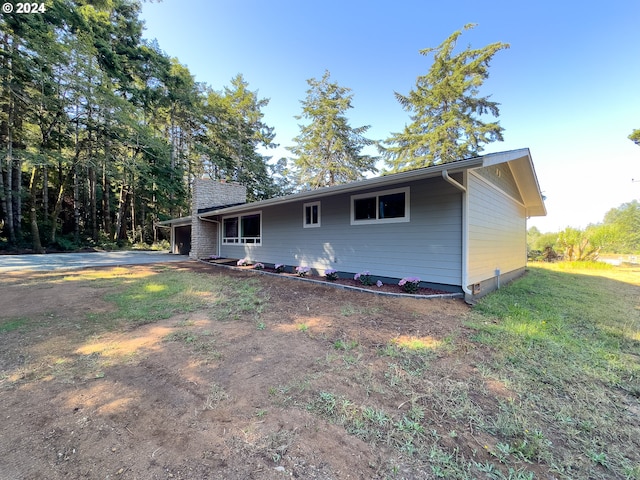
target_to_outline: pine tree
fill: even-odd
[[[203,122],[204,128],[197,147],[203,159],[203,170],[213,178],[235,181],[247,186],[247,200],[253,201],[274,197],[280,193],[271,176],[268,162],[271,157],[264,156],[260,151],[276,147],[274,129],[264,122],[262,109],[268,105],[270,99],[260,99],[257,92],[249,90],[249,85],[242,75],[238,75],[231,80],[231,85],[222,92],[209,91],[204,108]]]
[[[434,55],[433,63],[428,73],[417,78],[416,87],[405,96],[396,92],[396,97],[404,109],[410,113],[411,123],[400,133],[395,133],[379,147],[391,171],[395,172],[450,162],[478,155],[483,149],[482,145],[496,140],[503,141],[502,130],[498,122],[485,122],[481,117],[488,114],[495,117],[499,115],[498,104],[489,100],[488,96],[479,96],[480,88],[489,75],[488,69],[491,58],[499,51],[508,48],[508,44],[497,42],[480,49],[467,48],[454,56],[453,51],[462,30],[455,32],[437,47],[421,50],[420,54],[424,56]],[[475,28],[473,24],[465,25],[464,30]]]
[[[311,120],[308,125],[300,125],[300,134],[293,140],[298,144],[288,149],[297,157],[293,160],[301,186],[312,189],[355,181],[364,178],[364,172],[376,172],[375,163],[378,158],[368,155],[364,155],[360,152],[364,147],[375,143],[363,136],[370,126],[354,128],[349,125],[345,112],[352,107],[352,95],[349,89],[330,81],[330,73],[326,70],[321,80],[311,79],[307,80],[309,87],[306,98],[303,102],[303,114],[294,118]]]

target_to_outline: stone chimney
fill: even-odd
[[[218,249],[218,230],[222,226],[212,221],[198,219],[199,211],[201,215],[203,209],[210,209],[246,203],[246,187],[235,182],[225,183],[208,178],[194,179],[192,193],[192,207],[191,211],[192,219],[190,257],[197,259],[219,254]]]
[[[204,209],[246,203],[246,187],[234,182],[229,183],[221,182],[207,178],[195,179],[193,183],[192,208],[192,214],[197,213],[198,209]]]

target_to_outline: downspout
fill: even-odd
[[[218,224],[217,233],[217,254],[220,255],[221,253],[221,236],[220,225],[220,221],[205,218],[201,216],[196,217],[202,221]]]
[[[462,192],[462,283],[461,287],[466,296],[473,297],[473,292],[468,287],[468,224],[467,220],[468,202],[467,190],[465,186],[449,176],[446,169],[442,171],[442,178],[449,183]],[[466,171],[462,174],[466,177]]]

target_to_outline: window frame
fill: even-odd
[[[221,240],[223,245],[229,245],[236,246],[243,245],[262,246],[262,240],[263,231],[262,224],[262,210],[257,211],[253,211],[223,216],[221,220],[222,232],[222,238]],[[259,236],[257,237],[253,236],[249,237],[243,235],[242,217],[247,217],[255,215],[259,215]],[[235,237],[225,237],[225,220],[232,219],[234,218],[237,220],[238,226],[238,235]],[[254,241],[247,241],[252,240]]]
[[[403,223],[410,222],[410,186],[359,194],[351,195],[350,202],[351,211],[350,212],[350,225],[357,225],[378,224],[393,223]],[[380,197],[396,194],[403,192],[405,196],[404,217],[383,218],[379,218],[380,212]],[[355,217],[355,201],[364,198],[375,198],[376,212],[376,218],[364,219],[357,220]]]
[[[303,204],[302,215],[303,228],[317,228],[321,226],[321,201],[315,201],[313,202],[308,202]],[[307,218],[306,214],[307,208],[311,208],[311,217],[313,214],[313,207],[317,206],[317,223],[307,223]],[[313,218],[310,219],[313,220]]]

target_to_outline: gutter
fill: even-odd
[[[443,169],[441,173],[443,179],[462,192],[462,273],[462,283],[461,287],[466,296],[473,297],[473,292],[468,287],[468,224],[467,220],[468,204],[468,199],[467,190],[465,186],[449,176],[447,169]],[[466,183],[467,171],[463,171],[463,182]]]

